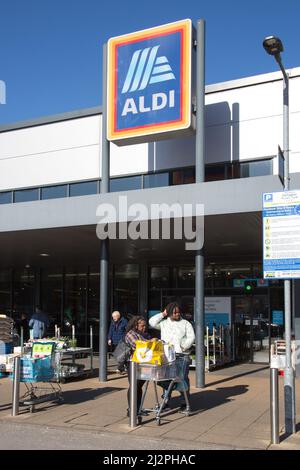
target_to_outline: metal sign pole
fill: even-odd
[[[196,145],[196,156],[195,160],[196,176],[196,183],[202,183],[205,179],[204,154],[205,145],[204,144],[205,130],[204,119],[205,97],[205,21],[202,19],[198,21],[197,30],[196,77]],[[204,314],[204,253],[203,248],[196,251],[195,262],[195,310],[194,315],[195,323],[196,367],[196,388],[205,388],[205,358],[204,339],[205,335]]]
[[[108,292],[109,248],[109,239],[101,240],[100,257],[100,320],[99,343],[99,382],[107,382],[107,339],[108,307]],[[107,46],[106,43],[103,47],[103,80],[102,97],[103,103],[102,110],[102,174],[100,192],[103,194],[109,192],[109,172],[110,150],[110,144],[107,138]]]
[[[285,316],[285,329],[286,351],[286,364],[284,376],[285,417],[285,432],[291,434],[296,432],[295,379],[295,374],[292,366],[291,349],[291,280],[284,280],[284,294]],[[279,55],[276,59],[279,65],[283,75],[283,136],[284,158],[284,190],[290,190],[289,159],[289,77],[284,68]]]

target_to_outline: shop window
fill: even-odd
[[[97,194],[98,190],[98,182],[96,181],[90,181],[86,182],[74,183],[70,184],[70,195],[71,197],[76,196],[82,196],[86,195]]]
[[[55,185],[57,186],[43,187],[41,189],[41,199],[46,200],[46,199],[63,198],[67,196],[67,185]]]
[[[260,176],[271,175],[273,174],[272,164],[272,160],[270,159],[268,160],[264,160],[248,162],[240,163],[240,176],[241,178],[250,177]]]
[[[141,176],[131,176],[133,177],[115,178],[111,179],[110,182],[110,191],[112,192],[125,191],[132,190],[141,189]]]
[[[10,315],[11,305],[11,271],[9,270],[1,270],[0,273],[0,314],[5,314]]]
[[[10,191],[8,192],[4,192],[0,193],[0,204],[7,204],[12,203],[12,192]]]
[[[19,202],[24,202],[35,201],[39,199],[39,192],[38,188],[36,188],[32,189],[18,190],[14,192],[14,202],[18,203]]]
[[[43,310],[49,315],[50,323],[50,332],[54,335],[55,331],[54,324],[61,328],[62,295],[63,283],[63,275],[62,270],[57,269],[52,269],[50,270],[46,269],[42,271],[41,291],[42,305]]]
[[[205,168],[205,181],[210,181],[223,180],[226,178],[225,174],[226,170],[225,165],[206,165]]]
[[[87,314],[88,332],[91,325],[93,328],[93,335],[99,336],[99,317],[100,295],[100,277],[99,268],[95,266],[96,267],[90,267],[89,273],[88,290],[88,310]],[[96,348],[99,345],[95,345]]]
[[[252,269],[251,265],[246,266],[240,265],[215,265],[213,268],[213,282],[214,288],[229,288],[234,287],[234,279],[252,279]]]
[[[177,279],[178,287],[181,288],[194,288],[195,286],[195,269],[194,265],[189,267],[179,267],[178,270]]]
[[[26,315],[29,320],[34,311],[35,303],[34,295],[35,293],[35,276],[34,272],[30,267],[25,269],[17,270],[14,271],[13,290],[13,297],[14,301],[13,308],[13,318],[18,321],[21,317],[22,313]]]
[[[189,168],[185,169],[175,170],[172,173],[172,184],[174,185],[189,184],[195,183],[195,168]]]
[[[150,289],[158,289],[170,287],[170,269],[169,267],[161,266],[152,266],[150,269]]]
[[[65,273],[65,297],[63,317],[63,334],[69,336],[72,334],[72,325],[75,325],[75,332],[78,343],[80,346],[85,344],[86,328],[86,309],[87,287],[87,268],[77,269],[68,268]]]
[[[162,187],[169,186],[169,173],[157,173],[159,174],[144,175],[143,180],[143,187],[146,188]]]
[[[126,264],[124,265],[115,265],[114,274],[114,289],[113,308],[120,311],[124,315],[128,317],[128,315],[137,314],[139,311],[138,307],[139,303],[138,301],[139,297],[139,265],[135,264]]]

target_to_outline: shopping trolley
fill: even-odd
[[[22,356],[20,366],[20,382],[24,382],[26,388],[26,392],[20,399],[20,405],[29,407],[30,412],[34,412],[35,405],[46,402],[56,402],[60,403],[63,401],[62,394],[62,390],[60,384],[56,382],[55,375],[56,364],[57,360],[55,352],[55,342],[36,342],[33,343],[31,356]]]
[[[139,411],[139,422],[141,422],[141,416],[142,412],[151,412],[155,414],[157,424],[161,425],[161,417],[164,407],[168,400],[172,390],[180,391],[184,396],[186,408],[183,412],[186,416],[189,416],[191,411],[190,404],[187,391],[189,387],[185,380],[186,372],[190,362],[188,355],[178,355],[175,361],[161,365],[137,363],[137,379],[146,381],[145,388],[143,394]],[[156,402],[154,408],[143,408],[144,403],[150,382],[153,382]],[[157,386],[158,383],[167,391],[164,393],[162,403],[159,402]]]

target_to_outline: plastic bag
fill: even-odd
[[[114,358],[115,358],[119,365],[125,365],[129,360],[131,356],[131,352],[132,352],[131,348],[123,339],[121,340],[120,340],[113,353]]]
[[[164,350],[164,345],[162,341],[155,339],[151,341],[146,341],[136,340],[136,349],[134,352],[132,360],[133,362],[142,363],[146,363],[150,364],[161,365],[168,362],[165,355]]]

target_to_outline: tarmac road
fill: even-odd
[[[124,436],[124,434],[87,432],[74,429],[67,429],[25,424],[12,423],[6,422],[0,422],[0,450],[134,450],[138,449],[151,451],[152,450],[199,450],[234,449],[234,447],[200,443],[199,444],[176,441],[169,441],[150,438],[141,438],[134,436]]]

